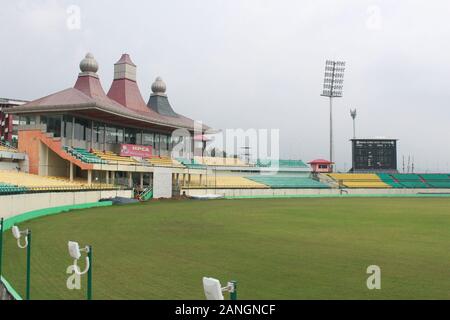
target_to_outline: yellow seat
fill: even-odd
[[[344,186],[350,188],[391,188],[391,186],[385,183],[380,179],[378,175],[374,174],[366,174],[336,173],[332,173],[327,175]]]
[[[253,189],[268,188],[268,186],[243,177],[235,176],[218,176],[212,175],[210,176],[202,175],[202,180],[200,184],[200,175],[192,175],[190,182],[185,178],[185,186],[192,188],[230,188]]]

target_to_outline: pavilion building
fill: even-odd
[[[92,54],[88,53],[80,63],[80,72],[74,86],[39,99],[11,108],[7,112],[19,118],[18,139],[18,150],[29,155],[29,172],[40,175],[67,176],[71,179],[81,177],[89,179],[102,179],[108,182],[124,175],[129,186],[137,183],[131,172],[140,172],[137,181],[142,185],[144,180],[152,180],[153,176],[145,178],[143,174],[153,174],[155,168],[150,159],[159,158],[163,159],[165,172],[166,176],[173,174],[178,178],[183,169],[176,161],[169,158],[172,148],[177,141],[173,141],[172,136],[174,130],[181,129],[190,136],[194,137],[194,130],[201,134],[209,127],[197,124],[191,119],[177,113],[173,110],[166,93],[166,84],[159,76],[151,87],[153,92],[146,103],[141,94],[136,79],[136,67],[128,54],[124,54],[114,66],[114,78],[108,93],[104,91],[97,73],[99,66]],[[147,151],[146,157],[121,157],[121,148],[125,145],[134,145]]]

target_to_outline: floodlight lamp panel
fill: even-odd
[[[68,244],[68,248],[70,256],[74,259],[77,260],[81,257],[81,253],[80,251],[79,244],[78,243],[73,241],[69,241]]]
[[[15,239],[19,239],[21,238],[21,234],[19,228],[17,226],[13,226],[12,229],[12,233]]]
[[[224,297],[223,297],[221,285],[219,280],[213,278],[203,277],[203,285],[206,299],[209,300],[224,300]]]

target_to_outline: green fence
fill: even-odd
[[[113,204],[112,201],[104,201],[100,202],[97,202],[80,204],[63,206],[41,209],[28,212],[15,216],[5,219],[3,231],[7,231],[17,224],[41,217],[53,215],[74,210],[85,209],[97,207],[101,207],[110,206]],[[1,276],[1,281],[9,293],[17,300],[22,300],[22,298],[5,278]]]

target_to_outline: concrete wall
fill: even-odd
[[[65,160],[60,157],[46,146],[41,143],[48,151],[48,171],[47,169],[48,175],[52,176],[69,177],[69,161]]]
[[[8,161],[0,161],[0,170],[16,170],[20,167],[18,162]]]
[[[172,176],[173,170],[170,168],[155,167],[153,175],[153,198],[172,198]]]
[[[227,196],[278,196],[301,195],[338,195],[341,193],[340,189],[216,189],[211,188],[207,189],[182,189],[182,193],[186,191],[186,195],[202,195],[213,194]],[[345,189],[344,192],[350,194],[364,195],[383,194],[389,195],[392,194],[406,194],[429,193],[450,193],[450,189],[395,189]]]
[[[0,196],[0,217],[6,218],[27,212],[47,208],[62,206],[95,202],[103,198],[108,198],[117,196],[130,198],[134,195],[132,190],[113,190],[99,191],[61,192],[56,192],[12,195],[4,195]]]

